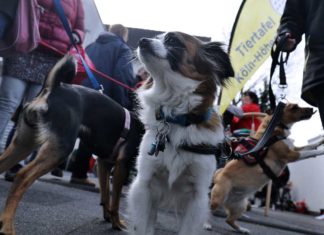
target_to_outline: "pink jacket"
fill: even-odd
[[[54,4],[54,0],[37,0],[42,9],[41,13],[39,29],[42,40],[46,43],[65,53],[70,45],[70,40],[60,20],[58,15],[55,10]],[[82,42],[84,37],[84,11],[82,3],[82,0],[61,0],[64,11],[67,18],[70,24],[72,31],[77,33]]]

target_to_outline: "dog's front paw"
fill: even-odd
[[[6,225],[2,219],[0,219],[0,235],[14,235],[16,234],[14,228],[12,224],[11,224],[7,226]]]
[[[212,226],[209,222],[205,222],[203,226],[204,229],[210,231],[212,230]]]
[[[112,224],[112,228],[116,230],[122,231],[123,230],[127,230],[127,226],[125,221],[121,219],[117,220],[119,221],[114,221],[113,219]]]
[[[243,227],[240,227],[238,230],[239,233],[246,234],[250,234],[250,230]]]
[[[125,221],[122,219],[120,217],[118,212],[110,212],[110,217],[111,215],[110,220],[111,218],[112,227],[113,229],[121,231],[122,230],[127,230],[127,226]]]

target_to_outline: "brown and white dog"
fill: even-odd
[[[0,158],[0,174],[21,160],[26,158],[35,148],[39,152],[34,160],[18,172],[8,196],[4,210],[0,217],[0,234],[15,234],[14,223],[15,212],[24,193],[35,180],[53,169],[65,160],[73,149],[77,137],[88,147],[90,151],[98,156],[99,179],[104,219],[111,222],[114,229],[125,229],[125,224],[119,219],[119,204],[122,188],[130,166],[130,162],[136,158],[143,128],[141,123],[134,114],[125,110],[117,103],[108,97],[95,90],[80,86],[62,83],[62,81],[68,82],[73,79],[76,69],[76,64],[73,57],[63,57],[50,72],[41,92],[37,98],[23,108],[13,140]],[[109,183],[110,169],[114,167],[112,200],[110,196]],[[123,134],[125,141],[120,141]],[[116,147],[117,142],[121,145]]]
[[[195,37],[179,32],[170,32],[150,39],[146,38],[139,40],[138,57],[152,77],[139,93],[142,109],[140,113],[140,117],[145,126],[146,131],[141,142],[137,164],[138,174],[131,186],[128,196],[131,226],[129,233],[139,235],[150,235],[154,234],[158,208],[162,206],[179,211],[180,225],[180,235],[197,235],[201,229],[208,211],[208,192],[212,177],[216,167],[215,154],[199,152],[199,146],[214,146],[222,142],[224,138],[223,127],[220,117],[212,108],[214,103],[217,87],[224,84],[226,79],[234,74],[228,55],[222,49],[222,44],[216,42],[204,43]]]
[[[247,199],[264,185],[270,181],[269,177],[263,171],[259,164],[252,166],[247,165],[242,159],[238,160],[232,160],[227,163],[224,168],[220,169],[215,173],[213,181],[214,185],[212,189],[210,204],[212,210],[216,210],[218,207],[223,206],[227,214],[226,222],[235,230],[239,232],[248,234],[249,230],[240,226],[235,222],[245,210],[247,206]],[[264,157],[264,161],[270,168],[275,175],[279,176],[282,171],[288,163],[313,157],[324,154],[324,149],[318,150],[316,148],[323,144],[323,139],[317,143],[303,147],[294,147],[292,140],[287,138],[290,133],[289,130],[294,123],[312,118],[313,112],[313,108],[301,108],[296,104],[288,103],[284,108],[280,123],[275,127],[272,137],[281,136],[279,140],[270,145]],[[266,116],[262,122],[253,138],[259,141],[270,121],[272,116]]]

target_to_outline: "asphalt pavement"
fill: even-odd
[[[111,229],[111,225],[103,220],[101,208],[99,204],[99,191],[97,178],[91,175],[90,179],[97,183],[96,187],[79,186],[69,183],[70,176],[70,172],[64,172],[63,178],[55,177],[49,174],[44,176],[33,184],[24,196],[18,208],[15,223],[17,235],[61,235],[66,234],[79,235],[98,234],[127,235],[126,231],[115,231]],[[324,235],[324,220],[318,220],[313,216],[282,211],[270,210],[268,217],[264,216],[264,212],[262,208],[252,208],[251,211],[245,213],[239,222],[243,227],[247,228],[254,234],[266,235],[319,234]],[[170,235],[177,234],[178,225],[176,216],[172,212],[160,210],[158,215],[158,219],[156,229],[156,235]],[[206,231],[202,230],[200,235],[220,234],[224,235],[237,234],[231,230],[225,222],[224,213],[220,211],[216,216],[211,215],[210,220],[213,227],[213,231]],[[2,210],[11,183],[4,180],[2,175],[0,175],[0,205]],[[125,186],[121,204],[121,215],[127,220],[125,197],[127,190]]]

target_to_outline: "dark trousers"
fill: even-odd
[[[85,179],[87,178],[87,174],[89,167],[89,161],[92,155],[92,152],[87,148],[81,140],[78,148],[76,152],[75,159],[72,166],[72,177],[77,178]]]
[[[2,39],[5,35],[6,31],[8,27],[11,22],[9,17],[4,13],[0,12],[0,39]]]
[[[324,92],[323,90],[323,94],[318,94],[318,101],[317,99],[318,108],[320,116],[323,129],[324,129]]]

